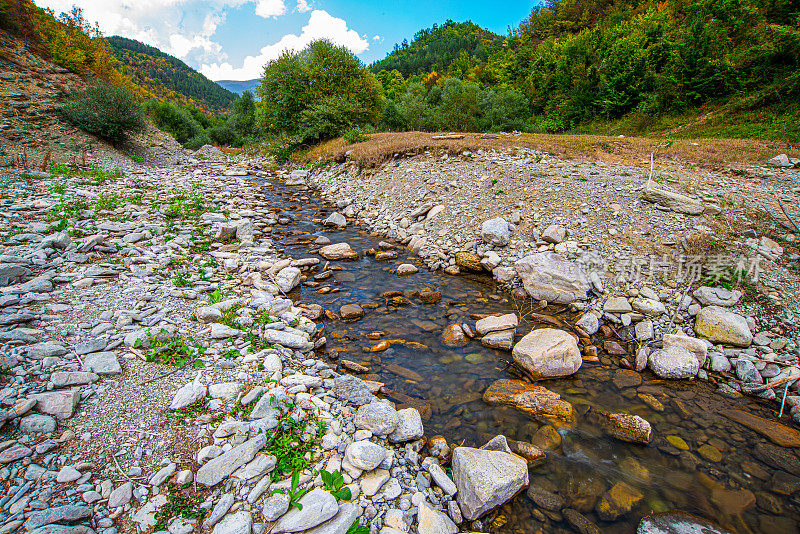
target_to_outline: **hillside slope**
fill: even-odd
[[[65,164],[99,164],[107,168],[135,165],[129,156],[136,154],[144,164],[161,165],[174,164],[188,159],[180,145],[169,135],[148,124],[146,130],[134,136],[123,147],[113,147],[108,143],[72,126],[63,120],[60,110],[69,95],[86,87],[87,81],[80,76],[39,56],[25,47],[22,40],[0,30],[0,79],[2,83],[2,97],[0,101],[0,166],[17,165],[39,170],[49,162]]]
[[[117,36],[113,36],[105,39],[109,44],[114,55],[121,62],[123,73],[150,91],[158,98],[188,105],[193,101],[202,107],[215,110],[228,110],[236,97],[234,93],[224,88],[193,69],[180,60],[153,47],[134,40]]]

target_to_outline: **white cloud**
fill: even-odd
[[[272,17],[276,18],[286,13],[286,6],[284,0],[257,0],[255,11],[256,15],[266,18]]]
[[[312,7],[311,6],[308,2],[307,0],[297,0],[297,4],[296,11],[301,13],[305,13],[306,12],[311,11]]]
[[[374,41],[382,41],[382,37],[378,35],[374,35],[372,39]]]
[[[235,67],[227,62],[203,64],[199,71],[213,80],[244,80],[257,78],[261,76],[265,64],[269,61],[275,59],[286,50],[301,50],[312,41],[325,38],[358,54],[367,50],[369,46],[368,40],[362,37],[354,30],[348,28],[345,20],[334,17],[323,10],[313,10],[308,22],[302,29],[300,35],[290,34],[284,35],[278,42],[266,46],[261,49],[258,55],[246,57],[240,67]]]

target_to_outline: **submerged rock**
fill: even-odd
[[[642,501],[644,496],[640,491],[624,482],[619,482],[601,496],[597,503],[595,508],[599,518],[604,521],[615,521],[620,517],[626,515],[632,511],[632,509]]]
[[[645,445],[649,443],[651,438],[651,426],[648,421],[636,415],[617,413],[604,413],[603,428],[605,432],[614,437],[621,440]]]
[[[499,379],[490,385],[484,393],[483,398],[488,404],[499,405],[509,405],[536,418],[553,419],[568,422],[574,420],[574,411],[571,404],[561,399],[560,395],[543,387],[519,380]]]
[[[730,534],[730,532],[722,527],[706,519],[681,511],[675,510],[646,516],[640,521],[637,529],[636,534]]]

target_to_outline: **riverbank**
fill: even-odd
[[[361,229],[405,241],[417,236],[438,247],[458,235],[475,240],[474,250],[419,248],[430,259],[452,268],[448,253],[476,253],[478,270],[489,261],[516,273],[514,257],[556,253],[580,266],[589,258],[619,259],[609,238],[573,237],[578,228],[553,229],[541,243],[520,237],[549,229],[554,218],[547,210],[565,191],[530,190],[533,199],[543,198],[537,220],[523,201],[506,245],[486,246],[505,229],[485,231],[475,203],[491,218],[504,215],[490,190],[471,196],[457,188],[490,169],[526,173],[566,165],[544,154],[527,153],[515,160],[499,153],[443,159],[438,153],[396,162],[385,175],[357,176],[354,167],[264,173],[259,162],[209,163],[155,170],[142,168],[116,180],[93,184],[79,178],[13,176],[3,201],[10,229],[3,238],[3,366],[9,371],[0,378],[6,422],[2,434],[4,534],[51,524],[72,524],[70,532],[111,534],[169,528],[170,532],[278,532],[269,517],[326,532],[345,532],[355,519],[381,533],[459,531],[507,532],[571,527],[588,533],[606,525],[632,532],[645,514],[679,508],[719,521],[731,530],[769,524],[784,529],[800,516],[790,500],[771,506],[793,492],[796,430],[772,421],[772,405],[735,393],[756,380],[773,381],[796,364],[796,344],[785,313],[769,315],[760,301],[729,305],[734,297],[718,290],[685,296],[682,286],[616,283],[614,276],[586,279],[586,300],[575,299],[569,312],[552,297],[546,310],[517,285],[514,298],[490,283],[489,275],[432,273],[411,253]],[[676,324],[694,337],[698,314],[715,305],[741,318],[752,342],[677,343],[699,382],[658,380],[658,364],[640,368],[639,346],[658,352],[667,344],[660,336]],[[533,384],[513,383],[507,360],[530,372],[509,350],[546,325],[582,353],[570,352],[571,373]],[[300,486],[310,488],[305,514],[286,512],[290,500],[274,490],[291,489],[291,469],[273,477],[287,451],[260,440],[259,428],[292,434]],[[624,185],[589,182],[602,171],[607,181],[628,171],[588,164],[575,170],[599,199],[604,191],[628,194]],[[336,498],[314,470],[338,471],[351,499]],[[504,478],[486,473],[487,465],[507,462]],[[347,243],[356,262],[334,259],[345,249],[328,244]],[[708,415],[736,406],[746,414]],[[708,505],[688,501],[687,486]],[[649,320],[651,339],[636,338]],[[159,508],[188,517],[154,516]],[[687,228],[687,218],[660,211]],[[333,200],[326,205],[306,183]],[[450,463],[453,480],[436,466]],[[494,481],[476,494],[477,480]],[[444,200],[413,216],[434,198]]]

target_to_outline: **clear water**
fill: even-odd
[[[316,288],[302,287],[291,296],[305,303],[317,303],[336,314],[343,304],[358,303],[367,311],[357,322],[325,321],[329,351],[336,351],[339,358],[358,362],[371,369],[366,378],[378,380],[397,393],[392,400],[424,407],[426,435],[443,435],[452,443],[480,446],[499,432],[515,440],[552,444],[543,465],[531,469],[531,482],[554,492],[608,533],[634,533],[640,518],[648,513],[679,509],[716,521],[733,532],[796,533],[800,514],[800,494],[785,495],[800,484],[777,466],[800,473],[800,459],[793,450],[777,447],[762,436],[720,415],[718,411],[734,407],[774,420],[776,416],[773,406],[745,397],[732,398],[715,392],[714,385],[696,381],[663,381],[646,371],[639,377],[618,367],[617,360],[599,350],[600,363],[587,363],[571,378],[541,382],[576,406],[576,423],[552,429],[511,408],[489,406],[481,399],[485,389],[498,378],[517,378],[508,371],[509,353],[488,349],[475,340],[457,349],[442,344],[443,328],[455,322],[470,322],[470,314],[516,311],[511,296],[497,291],[490,277],[481,276],[454,276],[428,272],[417,257],[401,247],[396,260],[378,261],[362,252],[377,247],[382,238],[351,227],[341,231],[329,230],[312,221],[324,219],[334,209],[308,189],[261,181],[261,191],[280,215],[291,218],[290,224],[273,226],[272,235],[277,247],[295,258],[312,256],[314,238],[324,235],[335,242],[346,242],[362,256],[356,261],[331,262],[338,270]],[[486,530],[499,533],[572,532],[572,527],[557,513],[541,511],[523,492],[507,505],[483,517]],[[654,438],[649,446],[629,444],[604,435],[592,413],[599,409],[640,415],[652,424]],[[626,482],[644,496],[638,505],[615,521],[602,521],[593,510],[598,497],[617,482]],[[414,294],[426,288],[442,292],[441,303],[425,305]],[[381,353],[366,350],[380,341],[367,338],[367,334],[381,332],[380,340],[400,340]],[[407,262],[420,266],[419,274],[400,278],[394,272],[398,264]],[[396,290],[407,297],[405,306],[393,306],[384,293]],[[666,439],[669,435],[681,438],[688,449],[682,450]],[[521,321],[517,339],[537,324]],[[317,291],[323,286],[334,290],[326,295]],[[722,454],[702,455],[710,448]],[[602,338],[594,340],[602,350]]]

